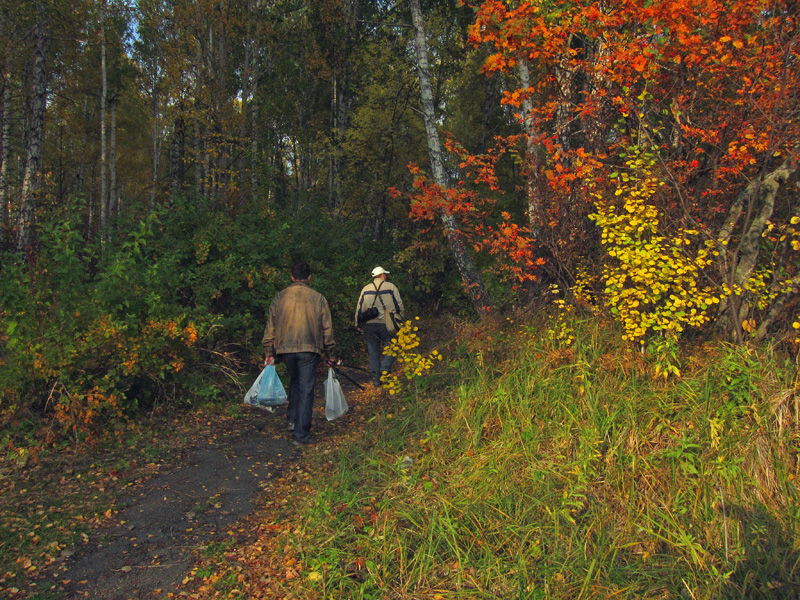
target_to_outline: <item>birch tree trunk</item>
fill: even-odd
[[[182,190],[185,178],[185,138],[186,136],[183,103],[179,107],[179,115],[175,120],[172,127],[172,138],[170,150],[170,198],[173,203],[176,200],[178,195]]]
[[[239,147],[238,158],[238,185],[241,197],[243,197],[246,189],[247,175],[247,168],[246,153],[245,149],[248,132],[248,123],[250,111],[250,102],[251,82],[254,77],[254,74],[251,69],[253,65],[252,57],[254,40],[250,34],[245,42],[245,52],[242,67],[242,76],[241,93],[242,97],[241,106],[239,130],[239,139],[237,143]],[[252,11],[253,1],[248,1],[248,12]]]
[[[252,91],[251,100],[249,104],[250,116],[250,170],[251,200],[255,206],[260,187],[259,184],[259,161],[258,157],[259,153],[257,120],[258,112],[258,108],[255,100],[255,96],[258,89],[258,77],[254,77],[252,84]],[[267,194],[267,201],[269,201],[269,194]]]
[[[150,201],[150,206],[154,208],[156,199],[162,139],[160,110],[159,109],[160,96],[156,83],[152,93],[151,109],[152,131],[151,129],[152,157],[152,171]]]
[[[343,200],[342,184],[341,180],[343,147],[345,135],[348,125],[349,117],[351,76],[349,67],[345,65],[334,72],[332,84],[332,141],[330,175],[330,187],[329,208],[334,217],[339,214]]]
[[[32,90],[29,110],[28,131],[17,224],[17,234],[16,247],[19,252],[24,252],[29,245],[32,225],[40,185],[41,165],[42,159],[41,155],[44,136],[44,127],[47,91],[46,57],[48,41],[44,11],[42,7],[33,31],[34,43],[34,57],[32,75]]]
[[[420,84],[422,110],[425,126],[431,166],[435,182],[444,189],[447,183],[444,168],[444,163],[436,121],[424,24],[419,0],[409,0],[413,25],[417,68]],[[447,240],[463,282],[476,310],[484,317],[491,309],[491,300],[480,275],[475,266],[458,231],[457,224],[453,215],[443,210],[440,214]]]
[[[0,233],[0,244],[4,244],[6,240],[6,234],[10,216],[10,204],[8,190],[8,176],[9,170],[8,166],[10,155],[10,139],[12,115],[11,110],[11,92],[9,60],[6,56],[6,62],[3,67],[3,89],[0,101],[0,111],[2,111],[2,126],[0,130]]]
[[[106,119],[107,91],[107,72],[106,57],[105,28],[102,24],[100,33],[101,55],[101,87],[100,110],[100,220],[100,230],[102,238],[105,239],[108,222],[108,200],[106,170],[107,142]],[[103,12],[101,19],[105,16]]]
[[[116,159],[116,133],[117,109],[119,98],[116,94],[110,100],[111,119],[110,126],[109,153],[109,220],[112,221],[119,217],[119,196],[117,186]]]
[[[534,140],[536,136],[536,130],[533,115],[533,109],[531,100],[527,93],[523,95],[522,107],[523,111],[523,126],[526,136],[526,155],[525,165],[527,170],[526,183],[526,191],[530,232],[531,238],[538,239],[541,233],[538,223],[541,210],[541,188],[539,184],[540,166],[537,150]],[[520,57],[518,61],[518,70],[522,89],[527,91],[530,87],[530,76],[527,58]]]

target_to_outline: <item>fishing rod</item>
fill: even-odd
[[[336,366],[352,369],[358,370],[364,372],[370,372],[369,370],[364,368],[352,365],[344,364],[343,362],[339,361],[337,363],[336,361]]]
[[[361,390],[363,391],[364,389],[361,385],[348,375],[334,366],[331,367],[337,375],[341,375],[342,376],[352,383]]]

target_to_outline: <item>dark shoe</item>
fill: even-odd
[[[292,440],[291,443],[294,447],[301,447],[307,445],[308,445],[309,441],[308,440],[304,441],[296,440]]]

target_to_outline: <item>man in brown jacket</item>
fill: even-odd
[[[267,323],[262,341],[266,356],[265,364],[274,364],[276,358],[283,361],[287,366],[290,378],[287,415],[289,430],[294,432],[295,439],[293,443],[297,445],[308,443],[311,429],[317,366],[324,354],[326,364],[330,365],[334,363],[332,352],[335,345],[331,315],[327,301],[323,295],[309,287],[311,272],[308,263],[299,263],[293,266],[291,277],[292,284],[276,295],[270,308]]]

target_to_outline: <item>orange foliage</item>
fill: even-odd
[[[542,152],[541,173],[549,183],[550,197],[540,201],[542,214],[534,216],[558,238],[550,248],[572,248],[577,255],[586,253],[575,233],[590,210],[586,182],[610,189],[608,175],[619,168],[621,151],[644,142],[659,150],[661,177],[673,185],[654,200],[670,213],[665,221],[677,224],[689,217],[712,234],[723,226],[723,217],[749,182],[769,173],[788,157],[798,156],[800,133],[800,10],[795,0],[570,0],[545,6],[537,1],[486,0],[479,4],[470,34],[473,44],[488,44],[494,48],[483,69],[514,74],[523,57],[530,69],[530,87],[507,91],[502,102],[519,108],[530,99],[528,146]],[[775,209],[786,220],[792,207],[786,205]]]
[[[177,372],[185,367],[188,352],[198,341],[198,329],[193,322],[183,323],[176,319],[152,320],[136,332],[124,323],[104,313],[95,319],[70,347],[57,354],[55,359],[46,357],[40,352],[34,353],[33,365],[37,378],[49,382],[54,417],[64,431],[74,435],[90,433],[94,428],[109,421],[123,417],[126,404],[137,400],[125,399],[125,393],[133,380],[140,379],[163,380],[169,371]]]
[[[410,164],[409,169],[415,177],[413,186],[416,191],[411,196],[410,217],[415,220],[433,222],[441,212],[456,216],[461,236],[478,252],[485,252],[497,258],[495,270],[510,275],[514,281],[531,281],[536,279],[534,271],[544,262],[535,256],[535,247],[529,233],[513,222],[511,214],[506,211],[500,211],[499,220],[495,210],[496,200],[490,195],[477,192],[477,188],[497,195],[501,192],[495,168],[498,160],[518,143],[518,135],[505,138],[496,138],[496,146],[483,155],[471,155],[459,144],[448,137],[445,148],[462,159],[458,166],[465,171],[467,182],[462,181],[454,188],[444,188],[427,178],[417,165]],[[467,189],[467,184],[476,189]]]

